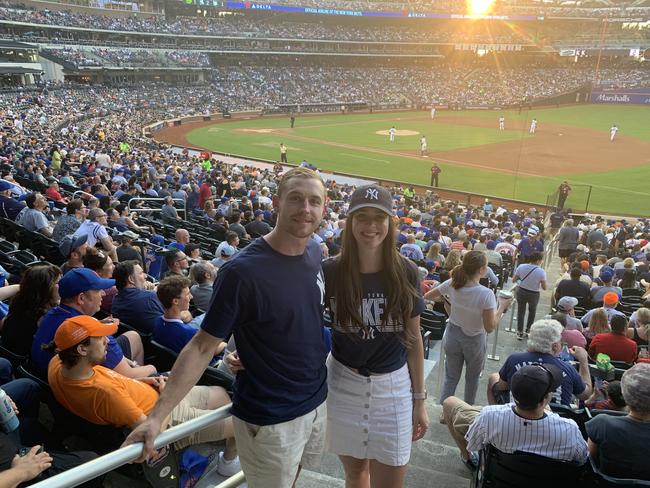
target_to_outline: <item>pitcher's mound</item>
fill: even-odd
[[[413,136],[421,134],[417,131],[407,130],[396,130],[395,133],[396,136]],[[374,132],[379,135],[388,136],[389,134],[389,130],[382,130]]]

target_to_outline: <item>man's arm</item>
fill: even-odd
[[[114,262],[118,262],[119,261],[117,257],[116,248],[111,237],[107,235],[107,237],[100,239],[101,244],[104,249],[109,255]]]
[[[156,437],[161,431],[164,421],[175,407],[197,382],[209,364],[223,339],[215,337],[200,329],[199,331],[180,353],[169,375],[169,379],[154,408],[145,421],[138,425],[134,431],[129,435],[123,445],[144,442],[145,448],[138,462],[142,461],[153,452],[153,444]]]
[[[571,352],[578,361],[579,363],[579,373],[581,378],[585,385],[585,390],[580,394],[576,395],[577,398],[581,400],[587,400],[591,396],[592,390],[591,375],[589,369],[588,361],[588,357],[587,353],[584,348],[580,347],[572,347]]]

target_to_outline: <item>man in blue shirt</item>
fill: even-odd
[[[185,323],[182,319],[183,312],[188,312],[190,301],[192,297],[190,290],[191,282],[188,278],[177,276],[170,276],[160,282],[156,290],[157,296],[164,309],[164,314],[157,319],[153,330],[153,339],[160,344],[179,353],[198,331],[196,327]],[[217,351],[219,356],[227,344],[223,341]]]
[[[26,204],[11,197],[13,185],[5,180],[0,180],[0,217],[6,218],[10,220],[14,221],[19,213],[25,208]]]
[[[571,352],[580,365],[578,373],[571,363],[562,361],[558,356],[562,350],[562,335],[563,327],[559,322],[549,319],[542,319],[535,322],[530,329],[527,352],[513,353],[506,360],[499,372],[491,375],[488,380],[488,389],[487,393],[489,404],[497,404],[497,398],[509,390],[509,383],[517,370],[524,366],[534,364],[550,364],[560,369],[562,373],[562,382],[553,394],[551,402],[567,405],[571,404],[574,395],[581,400],[589,398],[592,392],[591,377],[588,364],[588,356],[585,349],[577,346],[572,348]]]
[[[113,299],[111,309],[112,315],[118,318],[123,322],[144,333],[151,333],[159,317],[163,315],[163,308],[154,291],[148,290],[144,272],[140,264],[136,261],[125,261],[116,264],[113,274],[118,292]]]
[[[154,440],[160,431],[164,420],[200,377],[224,339],[232,333],[237,345],[237,353],[246,369],[238,372],[235,382],[232,414],[240,460],[249,488],[287,487],[292,485],[302,466],[318,463],[324,445],[326,384],[325,362],[327,351],[323,338],[321,321],[324,298],[324,281],[320,263],[321,249],[311,238],[324,215],[325,186],[316,172],[296,167],[285,174],[274,198],[274,207],[278,213],[277,225],[270,233],[247,246],[235,259],[225,264],[218,272],[211,306],[199,331],[183,350],[176,361],[165,389],[147,420],[138,426],[125,443],[145,442],[145,455],[151,455]]]
[[[543,242],[540,240],[538,240],[538,232],[533,229],[529,229],[527,235],[527,239],[522,239],[517,248],[517,259],[519,264],[528,262],[527,258],[535,252],[543,253]]]
[[[93,315],[99,311],[105,290],[114,286],[115,281],[111,279],[102,279],[94,271],[84,268],[77,268],[70,271],[62,277],[58,284],[61,301],[60,305],[49,310],[42,318],[33,339],[31,355],[31,362],[35,373],[43,378],[47,378],[47,371],[48,365],[54,354],[43,350],[41,346],[49,344],[53,340],[57,329],[66,319],[79,315]],[[135,378],[147,376],[156,372],[155,366],[139,366],[130,360],[143,360],[143,349],[140,337],[135,332],[127,333],[117,338],[108,337],[107,354],[104,366],[127,376]],[[113,319],[106,320],[112,323]]]

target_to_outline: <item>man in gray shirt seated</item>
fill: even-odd
[[[190,269],[190,278],[195,284],[191,287],[190,291],[193,298],[193,302],[196,307],[203,311],[208,310],[213,291],[212,287],[215,279],[216,279],[217,269],[213,264],[207,261],[201,261],[192,265]]]

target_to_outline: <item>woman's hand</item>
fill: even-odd
[[[414,400],[413,411],[412,419],[413,417],[412,441],[414,442],[422,438],[426,433],[428,429],[429,424],[429,420],[427,412],[425,407],[424,400]]]
[[[44,471],[51,467],[53,459],[48,453],[44,451],[39,453],[41,446],[34,446],[23,456],[16,455],[11,464],[11,468],[19,471],[23,480],[26,481],[32,480]]]

